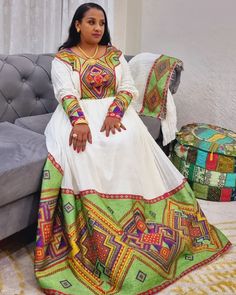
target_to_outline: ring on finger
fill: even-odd
[[[78,137],[76,133],[73,133],[72,136],[73,138],[77,138]]]

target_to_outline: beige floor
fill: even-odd
[[[218,294],[231,295],[236,294],[236,202],[222,203],[209,202],[200,200],[199,202],[209,221],[223,231],[229,238],[234,245],[230,251],[212,263],[197,270],[187,275],[160,293],[162,295],[203,295]],[[0,295],[36,295],[43,294],[39,289],[35,280],[33,272],[33,242],[24,246],[9,240],[9,244],[0,245]],[[87,295],[85,294],[77,294],[80,295]]]

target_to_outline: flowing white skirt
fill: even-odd
[[[64,173],[61,187],[65,189],[69,189],[73,190],[75,194],[89,190],[94,190],[100,193],[119,195],[138,195],[146,199],[152,199],[161,196],[182,184],[184,177],[174,166],[156,143],[131,105],[126,111],[122,121],[127,130],[117,131],[115,135],[111,134],[107,138],[104,132],[100,132],[101,127],[106,116],[108,109],[114,98],[110,97],[97,100],[95,99],[81,100],[80,104],[89,123],[92,135],[92,144],[87,143],[85,152],[77,153],[69,143],[69,137],[72,127],[67,115],[60,104],[58,106],[45,130],[46,140],[48,152],[52,154],[56,161],[61,167]]]

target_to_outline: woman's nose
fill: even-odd
[[[98,23],[95,27],[96,32],[97,31],[100,31],[101,29],[100,25]]]

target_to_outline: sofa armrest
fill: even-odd
[[[176,66],[173,72],[171,77],[170,82],[169,88],[171,93],[174,94],[177,92],[178,88],[180,83],[181,73],[183,69],[183,66],[180,65],[176,65]]]

